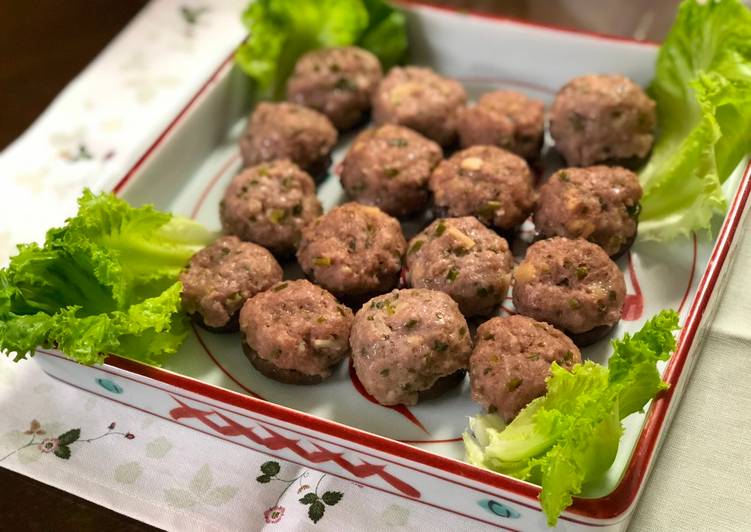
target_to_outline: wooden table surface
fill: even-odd
[[[132,18],[147,1],[143,0],[38,0],[31,2],[0,0],[0,94],[4,103],[0,123],[0,150],[20,135],[60,92]],[[678,0],[634,0],[618,3],[618,9],[609,9],[617,0],[433,0],[435,4],[453,5],[469,10],[490,12],[557,25],[659,41],[670,25]],[[149,526],[47,485],[0,467],[0,484],[3,488],[0,498],[0,529],[11,522],[15,531],[84,531],[95,530],[120,531],[155,530]]]

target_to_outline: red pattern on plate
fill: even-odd
[[[359,394],[372,403],[376,404],[395,411],[403,416],[427,434],[430,435],[429,431],[424,426],[410,410],[404,405],[396,405],[392,406],[382,405],[371,395],[367,392],[356,374],[352,361],[350,358],[349,367],[349,376],[354,388]]]
[[[633,263],[631,252],[629,250],[627,268],[629,277],[634,293],[626,294],[622,311],[622,319],[625,321],[634,321],[638,320],[642,317],[644,308],[644,300],[642,292]]]
[[[170,417],[175,421],[186,418],[199,420],[205,425],[223,436],[242,436],[273,451],[288,449],[309,462],[316,464],[332,461],[351,474],[359,478],[366,478],[376,475],[393,487],[408,496],[420,499],[421,495],[418,490],[385,470],[386,465],[369,463],[361,459],[361,465],[354,464],[344,457],[342,453],[333,452],[311,442],[305,442],[310,446],[314,447],[316,451],[309,451],[302,447],[299,439],[290,439],[277,432],[268,426],[258,423],[256,427],[247,427],[213,409],[207,411],[192,407],[171,394],[168,395],[181,406],[170,410]],[[267,438],[256,433],[257,427],[268,433]],[[221,419],[225,424],[218,424],[212,417]]]

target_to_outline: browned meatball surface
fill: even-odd
[[[653,142],[656,119],[655,102],[647,96],[640,86],[622,75],[589,75],[573,79],[558,92],[552,107],[550,123],[550,131],[557,149],[571,166],[585,166],[609,160],[622,160],[634,157],[643,158],[649,153]]]
[[[456,139],[457,116],[460,109],[466,101],[466,93],[462,85],[458,81],[442,77],[429,68],[409,66],[392,68],[376,89],[372,99],[374,121],[378,124],[391,123],[402,125],[413,129],[444,146],[451,144]]]
[[[458,132],[462,147],[477,145],[494,145],[508,150],[526,159],[530,159],[538,156],[543,143],[544,125],[544,104],[540,101],[532,99],[521,93],[503,90],[487,93],[480,97],[475,105],[465,107],[460,111],[458,121]]]
[[[458,152],[448,159],[439,164],[430,177],[429,185],[434,195],[434,202],[439,211],[455,217],[473,215],[484,223],[506,230],[512,229],[523,222],[531,212],[535,201],[535,193],[532,187],[533,177],[527,164],[522,158],[507,151],[493,146],[474,146]]]
[[[341,169],[341,184],[349,196],[359,202],[376,206],[389,214],[400,217],[415,213],[425,208],[429,197],[427,183],[433,169],[442,159],[442,150],[438,144],[405,127],[387,124],[376,128],[366,130],[359,134],[343,161]]]
[[[326,115],[339,130],[348,129],[362,121],[370,110],[370,97],[382,76],[381,66],[377,57],[366,50],[356,47],[319,48],[303,55],[297,62],[286,87],[287,99],[292,102],[312,108]]]
[[[466,368],[472,346],[467,324],[456,303],[445,293],[424,289],[403,289],[374,298],[365,304],[356,314],[350,338],[354,368],[365,389],[380,403],[386,405],[404,404],[413,405],[417,402],[419,392],[430,389],[438,379]]]
[[[559,236],[570,238],[583,238],[601,246],[611,257],[620,254],[636,237],[639,203],[643,192],[637,174],[620,167],[594,166],[583,168],[567,168],[554,173],[540,189],[534,220],[537,230],[546,237]]]
[[[506,241],[473,217],[438,219],[410,241],[406,258],[406,280],[409,285],[416,288],[426,288],[448,293],[458,304],[464,316],[487,315],[502,303],[507,293],[513,270],[513,258]]]
[[[267,367],[272,366],[280,371],[295,372],[301,376],[325,378],[331,375],[333,368],[350,353],[348,340],[353,319],[351,310],[337,302],[333,295],[321,288],[305,280],[281,282],[248,300],[242,308],[240,315],[240,326],[244,342],[264,364],[264,375],[275,376]]]
[[[242,241],[234,236],[225,236],[193,255],[180,277],[183,286],[182,297],[183,306],[188,314],[198,314],[206,326],[218,328],[226,326],[248,298],[282,280],[282,269],[272,255],[264,248],[255,244]]]
[[[513,291],[513,302],[519,313],[551,324],[569,333],[583,333],[601,326],[611,326],[619,321],[625,297],[625,283],[623,275],[617,266],[599,246],[582,239],[574,240],[558,237],[539,241],[529,247],[525,258],[515,271],[515,281]]]
[[[250,166],[279,159],[289,159],[311,174],[317,176],[324,173],[330,161],[331,152],[337,141],[337,131],[326,116],[316,111],[300,105],[285,102],[277,103],[262,102],[258,104],[249,119],[245,133],[240,140],[240,148],[245,166]]]
[[[547,393],[545,379],[549,376],[551,363],[557,362],[560,366],[570,370],[574,364],[581,362],[581,352],[567,336],[549,324],[519,315],[507,317],[495,317],[484,323],[477,330],[476,344],[470,358],[469,369],[473,400],[492,410],[496,409],[499,415],[508,423],[532,400]]]
[[[289,160],[278,160],[248,168],[235,176],[227,188],[220,206],[220,218],[224,230],[245,240],[254,242],[268,248],[277,255],[285,255],[294,252],[301,238],[302,228],[322,213],[321,203],[316,196],[315,184],[310,176]]]
[[[401,268],[401,258],[406,250],[406,242],[398,221],[377,208],[354,203],[347,203],[333,209],[307,226],[303,232],[303,238],[297,253],[298,260],[304,272],[319,284],[337,295],[353,296],[385,292],[396,286]]]

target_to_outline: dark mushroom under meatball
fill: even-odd
[[[282,280],[282,269],[269,251],[262,247],[252,243],[242,241],[234,236],[225,236],[193,255],[185,269],[180,275],[180,280],[183,286],[182,303],[185,310],[200,324],[213,330],[224,331],[237,330],[237,315],[244,302],[249,298]]]
[[[315,184],[310,176],[289,160],[278,160],[248,168],[235,176],[227,188],[220,206],[220,217],[224,231],[235,235],[244,240],[251,241],[268,248],[277,255],[284,256],[294,252],[301,238],[302,228],[322,213],[321,203],[316,196]]]
[[[374,121],[378,124],[392,123],[402,125],[413,129],[444,146],[452,144],[456,138],[457,114],[466,101],[466,93],[463,86],[458,81],[442,77],[429,68],[409,66],[392,68],[381,82],[374,93],[372,101]]]
[[[544,104],[540,101],[532,99],[519,92],[503,90],[487,93],[480,97],[476,104],[466,107],[460,111],[458,121],[458,133],[462,147],[477,145],[494,145],[508,150],[526,159],[538,157],[543,142],[544,128]]]
[[[473,217],[438,219],[410,241],[406,258],[406,281],[409,286],[437,290],[447,293],[459,304],[460,309],[465,316],[487,315],[503,302],[508,290],[513,270],[513,258],[506,241]]]
[[[557,94],[551,110],[550,129],[557,151],[562,154],[570,166],[587,166],[598,162],[644,158],[649,152],[653,143],[656,120],[655,102],[647,96],[641,87],[622,75],[589,75],[576,78],[567,83]]]
[[[474,146],[458,152],[438,165],[430,177],[429,185],[434,195],[434,202],[439,213],[456,217],[473,215],[484,223],[505,230],[511,230],[523,222],[532,211],[535,199],[535,193],[532,187],[533,177],[527,164],[522,158],[507,151],[493,146]]]
[[[415,405],[421,393],[431,389],[440,379],[447,378],[466,369],[472,345],[466,322],[457,305],[446,293],[424,289],[403,289],[376,297],[365,304],[356,314],[350,338],[353,364],[358,377],[366,390],[380,403],[386,405],[404,404]]]
[[[326,115],[339,130],[349,129],[364,120],[369,111],[371,95],[383,75],[379,59],[368,51],[357,47],[320,48],[306,53],[298,60],[286,86],[287,100],[312,108]]]
[[[343,161],[341,168],[341,184],[349,196],[359,202],[376,206],[389,214],[400,217],[416,213],[425,208],[429,197],[427,183],[433,169],[442,159],[442,150],[438,144],[405,127],[389,124],[366,130],[359,134]]]
[[[494,317],[478,327],[475,346],[469,361],[469,370],[473,399],[491,410],[495,409],[508,424],[531,400],[546,394],[546,379],[550,373],[550,367],[553,362],[568,370],[581,361],[581,354],[570,338],[551,325],[526,317],[517,315],[508,317]]]
[[[554,173],[546,183],[540,188],[537,207],[533,217],[536,228],[544,237],[560,236],[571,238],[584,238],[600,246],[612,257],[617,257],[627,250],[634,241],[637,231],[639,204],[642,194],[642,189],[637,175],[627,169],[619,167],[595,166],[584,168],[567,168]]]
[[[605,335],[620,319],[626,291],[623,274],[601,247],[582,239],[574,240],[558,237],[536,242],[530,246],[524,259],[516,269],[513,293],[513,301],[518,313],[552,324],[570,335],[577,345],[587,345]]]
[[[338,302],[329,292],[305,280],[281,282],[248,300],[242,308],[240,315],[240,326],[243,336],[243,346],[247,356],[255,368],[267,377],[290,384],[314,384],[330,376],[335,368],[349,353],[349,338],[353,317],[351,310]]]
[[[326,116],[316,111],[297,104],[285,102],[275,103],[263,102],[258,104],[249,119],[245,133],[240,140],[240,148],[245,166],[251,166],[279,159],[289,159],[314,176],[319,176],[325,173],[331,159],[331,152],[337,141],[337,131]]]
[[[356,203],[347,203],[333,209],[310,224],[303,231],[303,237],[297,253],[297,258],[304,272],[317,283],[339,296],[359,296],[382,293],[394,288],[398,282],[402,257],[406,249],[406,242],[398,221],[377,208]]]

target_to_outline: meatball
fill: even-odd
[[[279,103],[262,102],[257,105],[249,120],[245,134],[240,140],[240,148],[245,166],[251,166],[278,159],[289,159],[311,174],[317,176],[324,174],[331,160],[331,152],[337,141],[337,131],[326,116],[316,111],[296,104],[283,102]]]
[[[469,361],[469,370],[473,400],[490,409],[495,409],[508,424],[531,400],[546,394],[546,379],[549,375],[551,363],[556,362],[562,367],[570,370],[574,364],[582,362],[580,351],[567,336],[549,324],[518,315],[503,318],[495,317],[484,323],[477,330],[476,344]]]
[[[654,137],[653,133],[656,122],[655,102],[634,82],[622,75],[590,75],[573,79],[558,92],[552,107],[550,129],[556,148],[571,166],[585,166],[604,161],[646,157],[651,148]]]
[[[525,258],[516,270],[513,292],[513,301],[518,313],[549,323],[570,334],[577,345],[585,345],[598,339],[605,334],[619,321],[625,297],[625,283],[623,275],[617,266],[599,246],[582,239],[574,240],[558,237],[539,241],[529,247]]]
[[[317,283],[339,296],[362,296],[386,292],[396,286],[399,278],[402,257],[406,250],[406,243],[399,222],[376,208],[351,202],[338,206],[306,227],[297,254],[298,261],[304,272]]]
[[[543,143],[544,127],[544,104],[540,101],[532,99],[523,94],[512,91],[496,91],[483,95],[474,106],[468,106],[461,110],[458,116],[458,133],[462,147],[477,145],[494,145],[508,150],[528,160],[538,156]]]
[[[225,192],[224,197],[220,204],[220,217],[224,230],[241,238],[265,246],[278,255],[287,255],[294,252],[301,238],[302,228],[322,213],[322,207],[316,196],[315,185],[311,177],[292,162],[285,160],[278,160],[246,169],[234,177]]]
[[[282,279],[282,269],[272,255],[264,248],[255,244],[242,241],[234,236],[225,236],[193,255],[185,269],[180,275],[180,280],[183,286],[182,301],[184,309],[201,325],[221,331],[230,331],[237,330],[237,315],[244,302],[257,293],[267,289]]]
[[[463,87],[458,81],[442,77],[428,68],[409,66],[392,68],[376,89],[372,99],[374,121],[378,124],[393,123],[409,127],[444,146],[452,144],[456,138],[457,114],[466,101],[466,93]]]
[[[433,169],[442,159],[442,150],[438,144],[405,127],[389,124],[367,130],[358,135],[342,163],[341,172],[342,186],[350,197],[362,203],[373,205],[394,216],[405,216],[416,213],[425,208],[429,198],[427,183]]]
[[[240,327],[243,337],[243,347],[253,366],[260,372],[270,378],[290,384],[314,384],[330,376],[336,365],[349,354],[348,340],[353,320],[352,311],[339,303],[329,292],[305,280],[281,282],[248,300],[242,308],[240,315]]]
[[[569,168],[558,171],[540,188],[538,202],[534,216],[535,227],[544,237],[561,236],[569,238],[584,238],[600,246],[612,257],[617,257],[629,248],[636,236],[639,207],[642,191],[637,175],[627,169],[619,167],[596,166],[584,168]]]
[[[474,215],[484,223],[505,230],[510,230],[524,221],[532,210],[535,199],[535,193],[532,187],[533,178],[527,163],[521,158],[509,152],[493,146],[475,146],[458,152],[448,159],[439,164],[430,177],[429,185],[434,195],[434,202],[439,211],[452,216],[461,216]]]
[[[487,228],[474,217],[438,219],[410,241],[406,258],[406,281],[411,287],[432,289],[448,293],[458,304],[464,316],[487,315],[501,303],[507,294],[513,271],[513,258],[506,240]]]
[[[374,298],[365,304],[356,314],[350,338],[354,368],[365,389],[380,403],[386,405],[404,404],[412,406],[416,403],[421,392],[431,389],[439,380],[466,369],[472,346],[467,324],[456,303],[445,293],[424,289],[403,289]]]
[[[303,55],[297,62],[286,87],[287,99],[292,102],[312,108],[326,115],[339,130],[348,129],[362,121],[370,110],[370,97],[382,76],[381,66],[377,57],[364,49],[353,47],[316,49]]]

